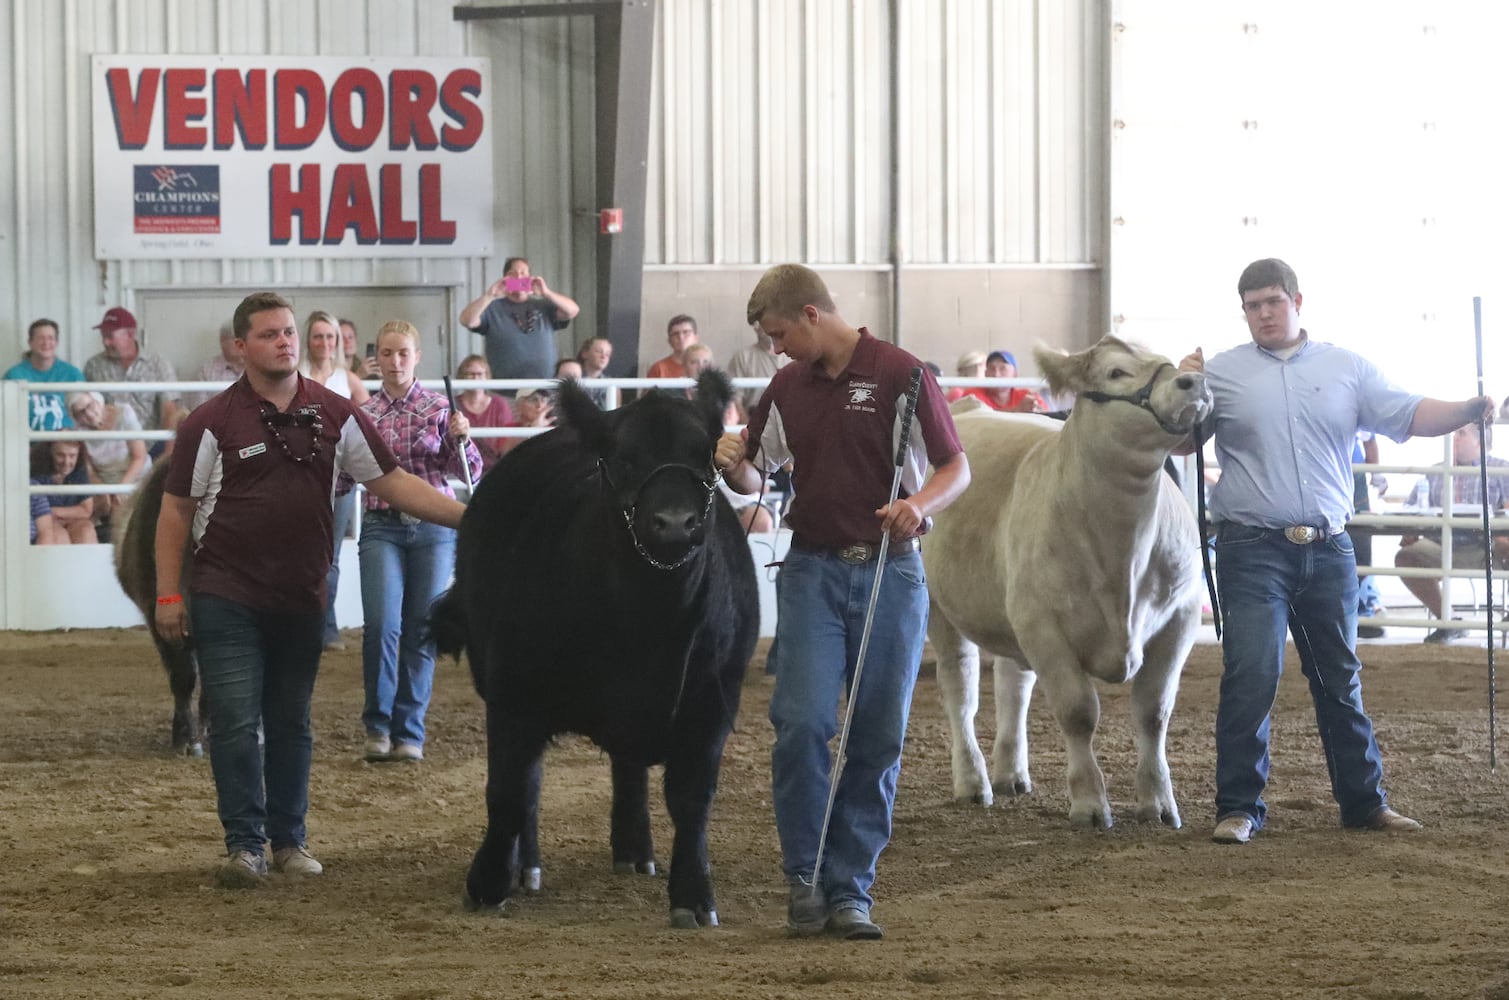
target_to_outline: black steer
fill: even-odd
[[[175,752],[202,757],[206,713],[196,709],[194,694],[198,679],[197,660],[189,644],[169,644],[159,638],[154,628],[157,588],[155,557],[156,530],[169,462],[165,459],[157,462],[133,495],[127,507],[114,516],[116,574],[124,592],[139,608],[147,623],[168,676],[174,700],[172,728],[172,745]],[[188,556],[186,552],[182,578],[187,601]]]
[[[675,831],[668,885],[673,927],[717,925],[705,834],[726,740],[738,707],[743,676],[757,638],[759,609],[753,562],[734,513],[718,491],[712,458],[732,389],[721,372],[701,376],[695,400],[657,390],[618,410],[603,413],[574,381],[561,384],[562,426],[525,442],[505,456],[482,482],[461,524],[454,586],[433,607],[432,625],[439,650],[456,656],[465,648],[478,692],[486,703],[488,750],[487,831],[472,863],[466,886],[470,904],[502,908],[516,885],[535,886],[539,867],[537,825],[543,750],[553,735],[569,731],[589,737],[612,758],[611,850],[616,871],[655,871],[647,798],[647,766],[664,763],[664,794]]]

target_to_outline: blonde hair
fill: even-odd
[[[480,363],[488,372],[487,378],[492,379],[491,368],[484,355],[478,354],[470,354],[462,359],[457,366],[456,377],[460,378],[463,377],[462,372],[470,366]]]
[[[379,346],[386,335],[395,334],[407,337],[417,350],[420,346],[420,335],[418,329],[411,323],[405,320],[395,319],[384,323],[378,331],[376,341]]]
[[[800,264],[781,264],[768,269],[757,284],[748,301],[745,320],[751,325],[756,324],[767,314],[784,318],[796,317],[809,304],[826,313],[836,313],[836,307],[827,286],[816,272]]]
[[[336,333],[336,342],[333,357],[337,363],[337,367],[343,367],[349,360],[345,352],[344,343],[339,320],[331,313],[321,310],[316,310],[309,313],[304,325],[305,329],[305,349],[308,350],[310,333],[314,324],[318,322],[327,323]]]

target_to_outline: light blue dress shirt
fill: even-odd
[[[1397,442],[1405,441],[1422,395],[1408,393],[1388,380],[1371,362],[1345,349],[1306,338],[1298,350],[1286,360],[1250,342],[1216,355],[1204,368],[1215,404],[1207,425],[1213,433],[1221,477],[1211,491],[1211,520],[1267,528],[1310,525],[1331,533],[1341,530],[1354,512],[1351,458],[1354,437],[1359,429],[1388,436]]]

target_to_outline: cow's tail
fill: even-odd
[[[433,639],[437,652],[459,659],[467,644],[468,638],[468,622],[462,599],[456,587],[452,586],[431,605],[427,626],[429,637]]]

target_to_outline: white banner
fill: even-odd
[[[488,59],[96,55],[92,60],[96,258],[100,259],[210,257],[470,257],[491,255],[493,197],[490,70]]]

